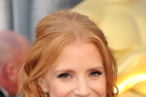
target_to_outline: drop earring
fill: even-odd
[[[49,93],[48,95],[48,92],[44,92],[45,97],[48,97]]]

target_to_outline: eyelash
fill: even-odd
[[[94,71],[90,73],[89,76],[93,76],[94,77],[98,76],[102,74],[100,71]]]
[[[69,74],[67,73],[63,73],[58,76],[56,77],[58,78],[67,79],[73,77]],[[90,73],[89,74],[90,77],[94,77],[98,76],[102,74],[100,71],[94,71]]]
[[[64,78],[65,79],[66,78],[70,78],[71,76],[71,75],[67,73],[63,73],[58,76],[56,77],[59,78]]]

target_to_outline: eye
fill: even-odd
[[[66,78],[71,78],[71,75],[67,73],[63,73],[61,74],[56,78],[68,79]]]
[[[102,74],[100,71],[94,71],[90,73],[89,76],[94,77],[98,76]]]

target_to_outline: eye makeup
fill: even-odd
[[[98,76],[102,74],[100,71],[94,71],[90,73],[89,76]]]
[[[57,78],[65,78],[63,79],[67,78],[71,78],[71,75],[68,73],[63,73],[59,75],[58,74]]]

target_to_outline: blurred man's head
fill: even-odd
[[[16,94],[18,90],[18,75],[21,67],[24,63],[30,49],[30,45],[27,39],[22,36],[18,34],[16,34],[10,31],[0,31],[0,87],[4,88],[8,93],[10,95],[16,95]]]

